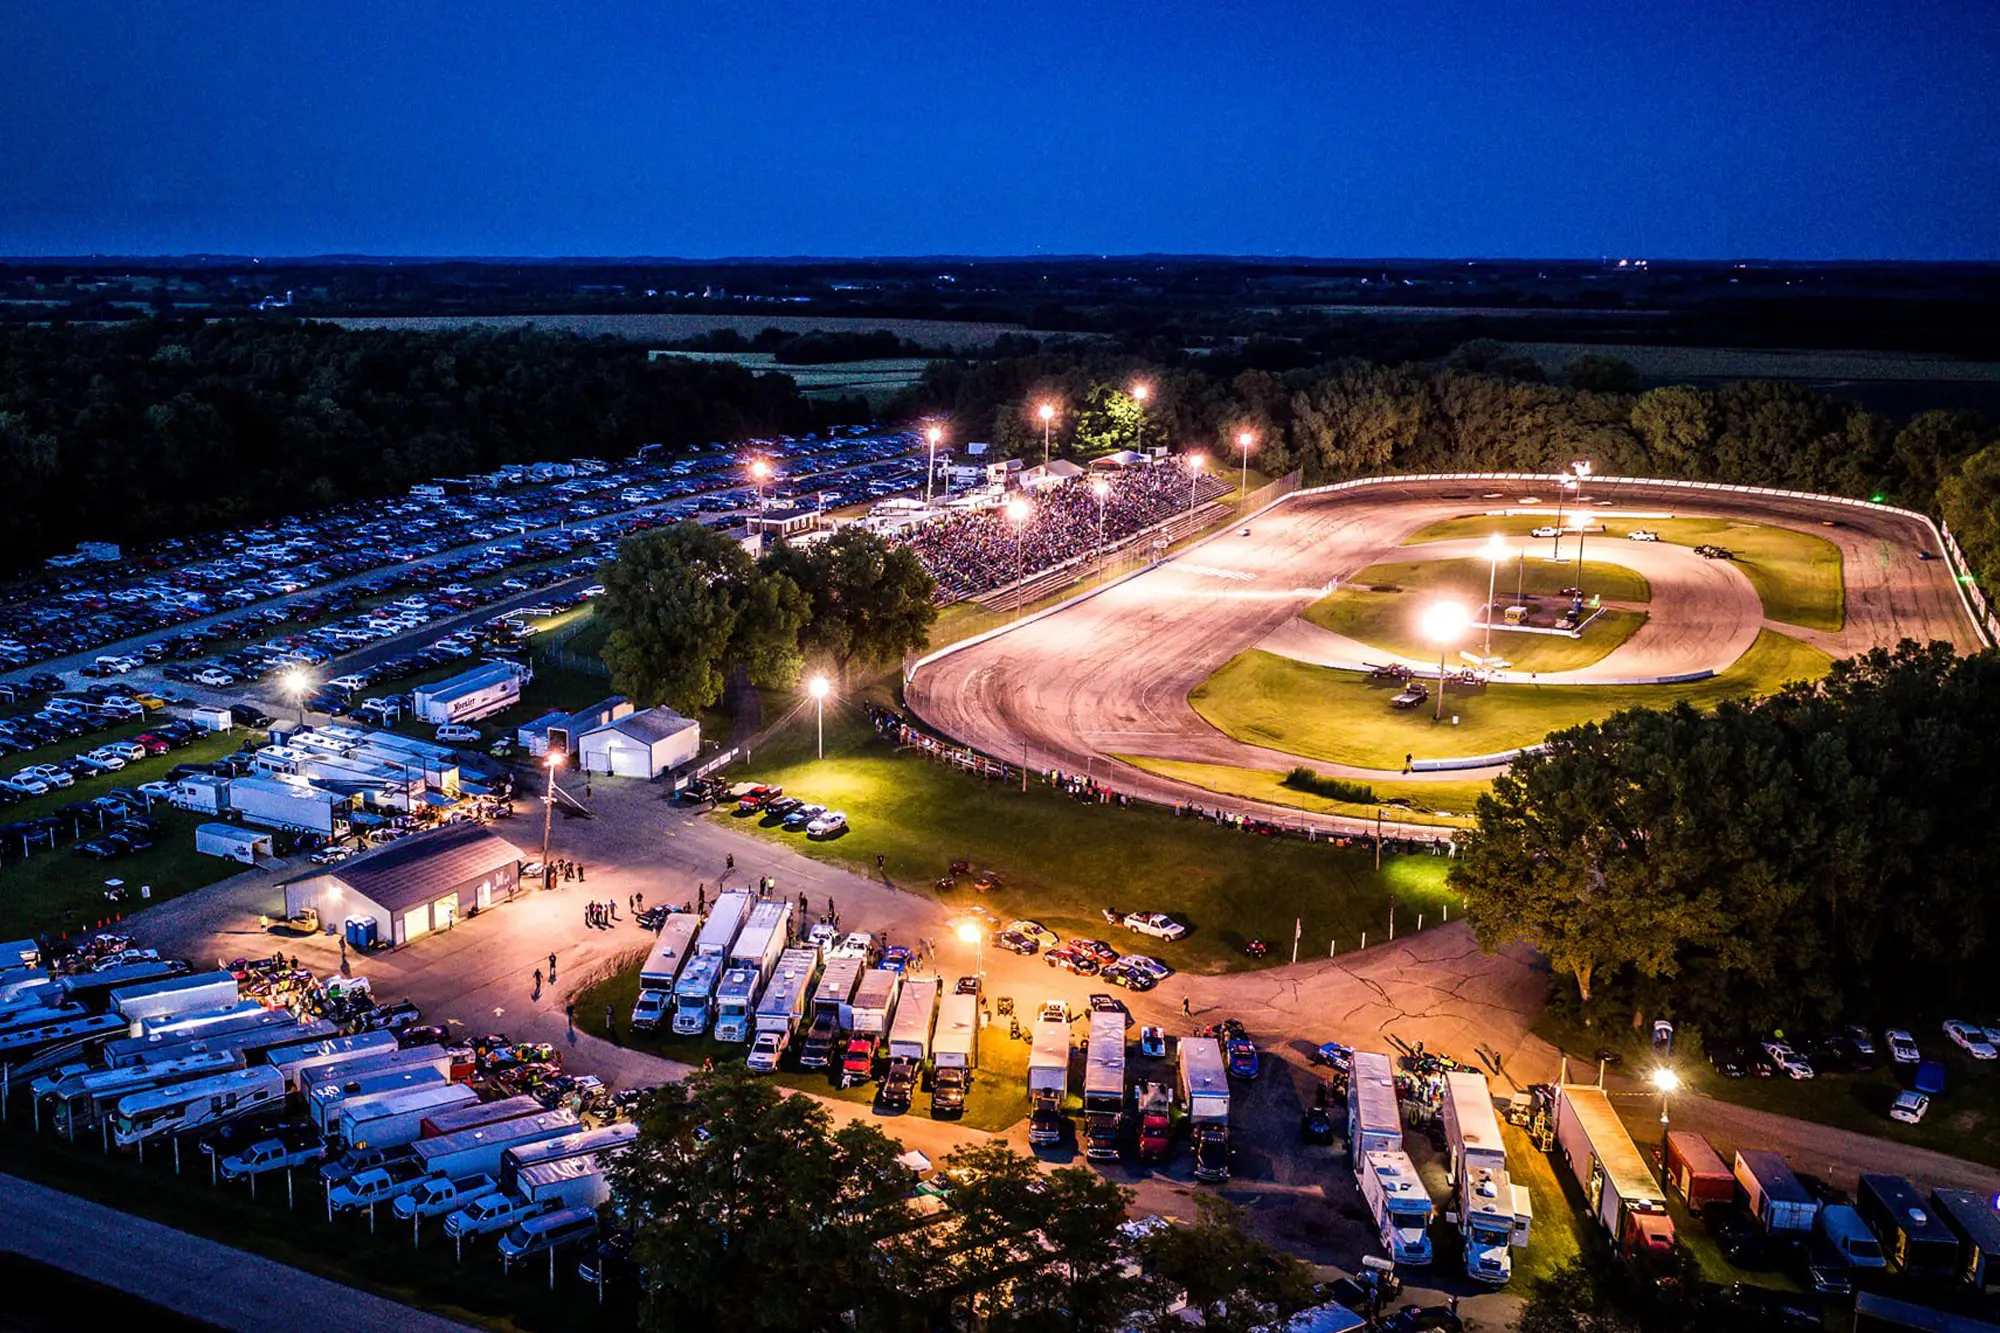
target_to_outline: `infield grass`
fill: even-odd
[[[1370,782],[1378,800],[1368,803],[1338,800],[1285,786],[1282,775],[1264,770],[1121,754],[1114,757],[1133,766],[1162,777],[1195,785],[1218,794],[1288,806],[1316,813],[1371,819],[1380,811],[1386,819],[1419,824],[1433,823],[1445,827],[1470,827],[1470,814],[1479,796],[1490,788],[1484,780],[1454,780],[1435,782]]]
[[[1684,685],[1646,686],[1495,684],[1475,693],[1448,692],[1442,721],[1433,721],[1434,702],[1412,709],[1394,709],[1387,702],[1401,687],[1394,681],[1376,682],[1359,673],[1319,667],[1253,649],[1234,658],[1192,692],[1189,702],[1212,725],[1238,740],[1308,758],[1365,769],[1399,771],[1406,758],[1433,759],[1483,756],[1534,744],[1553,731],[1596,720],[1630,707],[1712,706],[1723,700],[1770,693],[1789,681],[1818,679],[1832,662],[1826,654],[1790,637],[1766,629],[1738,662],[1714,678]]]

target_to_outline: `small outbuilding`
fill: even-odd
[[[579,764],[586,772],[650,779],[668,770],[692,761],[700,751],[699,724],[663,706],[624,716],[581,733],[577,743]]]
[[[287,917],[296,917],[311,907],[323,922],[338,923],[354,917],[371,917],[376,923],[376,938],[400,946],[431,932],[450,928],[476,907],[483,909],[512,894],[518,884],[522,851],[480,824],[465,822],[405,838],[331,867],[314,870],[283,882]]]

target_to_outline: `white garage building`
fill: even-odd
[[[328,929],[341,930],[348,917],[373,917],[377,940],[400,946],[425,934],[450,928],[476,907],[483,908],[514,893],[523,853],[513,844],[470,821],[402,839],[329,868],[315,870],[283,882],[287,917],[295,917],[311,906]]]
[[[663,706],[621,717],[583,732],[577,740],[579,764],[586,772],[651,779],[668,770],[692,761],[700,751],[699,724]]]

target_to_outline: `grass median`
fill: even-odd
[[[1603,521],[1603,534],[1592,533],[1589,540],[1624,540],[1633,529],[1653,531],[1663,543],[1688,547],[1710,544],[1728,548],[1761,599],[1767,619],[1808,629],[1837,633],[1844,625],[1844,587],[1841,549],[1821,536],[1784,527],[1723,518],[1677,518],[1658,520],[1613,519]],[[1532,529],[1554,520],[1551,515],[1460,517],[1428,525],[1406,539],[1406,545],[1456,539],[1481,538],[1493,533],[1524,539]]]
[[[1330,798],[1287,785],[1283,775],[1262,770],[1122,754],[1114,757],[1145,771],[1223,795],[1292,807],[1315,813],[1373,819],[1379,810],[1385,819],[1404,823],[1433,824],[1446,828],[1471,826],[1470,816],[1479,795],[1488,791],[1490,783],[1478,780],[1456,780],[1436,782],[1368,783],[1377,799],[1365,802]]]
[[[879,739],[853,704],[826,713],[826,759],[814,760],[813,714],[804,711],[757,749],[754,763],[734,766],[732,776],[783,785],[788,794],[846,812],[851,826],[846,836],[823,842],[719,810],[709,818],[909,890],[962,904],[980,903],[1001,917],[1031,916],[1064,935],[1101,935],[1101,907],[1170,912],[1190,925],[1188,938],[1155,950],[1170,966],[1203,974],[1257,967],[1242,951],[1249,939],[1290,940],[1295,920],[1316,948],[1381,927],[1392,899],[1417,913],[1450,900],[1443,883],[1449,860],[1427,855],[1388,857],[1378,873],[1368,852],[1293,838],[1263,837],[1162,810],[1078,802],[1036,781],[1029,787],[977,778]],[[981,894],[968,885],[941,892],[934,883],[957,859],[999,874],[1000,887]]]
[[[1254,649],[1233,658],[1192,693],[1189,702],[1207,721],[1235,739],[1312,759],[1371,770],[1401,771],[1407,755],[1418,760],[1482,756],[1535,744],[1551,732],[1595,720],[1629,707],[1713,706],[1723,700],[1767,694],[1792,681],[1819,678],[1831,663],[1826,653],[1767,629],[1737,663],[1713,678],[1688,684],[1645,686],[1493,684],[1475,692],[1447,692],[1441,721],[1433,721],[1433,703],[1410,709],[1392,708],[1388,701],[1401,687],[1396,681],[1372,681],[1363,674],[1315,666]]]

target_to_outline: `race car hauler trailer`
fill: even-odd
[[[1348,1101],[1348,1137],[1353,1166],[1357,1176],[1361,1176],[1366,1154],[1379,1151],[1401,1151],[1403,1143],[1403,1129],[1392,1061],[1387,1054],[1356,1051],[1351,1056]]]
[[[566,1110],[545,1111],[432,1138],[419,1138],[411,1144],[413,1155],[426,1174],[451,1178],[482,1174],[498,1176],[505,1151],[577,1132],[580,1127],[576,1115]]]
[[[227,1005],[234,1005],[240,997],[236,977],[228,971],[213,971],[152,980],[116,990],[109,994],[110,1009],[124,1017],[132,1025],[132,1036],[143,1035],[140,1021],[171,1014],[184,1015],[208,1012]]]
[[[893,1020],[900,999],[903,973],[888,968],[871,968],[864,972],[852,1003],[848,1039],[842,1059],[841,1087],[865,1082],[873,1076],[875,1058]]]
[[[1086,1157],[1099,1160],[1114,1159],[1120,1155],[1125,1119],[1126,1089],[1125,1013],[1115,1011],[1093,1012],[1090,1019],[1083,1094]]]
[[[673,1030],[678,1035],[700,1035],[712,1023],[715,990],[727,963],[729,953],[751,908],[751,897],[747,892],[731,891],[719,895],[697,935],[693,956],[684,967],[676,984]]]
[[[1746,1209],[1768,1235],[1802,1237],[1811,1235],[1820,1204],[1791,1171],[1781,1153],[1761,1150],[1738,1150],[1732,1174],[1744,1197]]]
[[[1603,1090],[1593,1086],[1558,1085],[1554,1111],[1556,1141],[1564,1161],[1595,1216],[1623,1255],[1672,1252],[1675,1230],[1668,1215],[1664,1193],[1648,1171],[1643,1158],[1622,1125]]]
[[[462,1070],[468,1079],[471,1073],[464,1070],[465,1051],[427,1045],[368,1053],[308,1069],[300,1077],[296,1094],[303,1105],[310,1106],[322,1089],[351,1084],[377,1074],[426,1069],[435,1071],[439,1080],[459,1080]]]
[[[1183,1038],[1178,1045],[1179,1093],[1187,1113],[1195,1159],[1194,1175],[1197,1180],[1220,1181],[1230,1178],[1229,1120],[1230,1094],[1219,1042],[1215,1038]]]
[[[800,1049],[799,1063],[802,1068],[825,1068],[832,1064],[835,1046],[841,1033],[848,1030],[852,1022],[852,1001],[865,966],[864,960],[852,956],[830,959],[812,993],[810,1004],[810,1025]]]
[[[503,1152],[500,1179],[503,1191],[519,1194],[519,1172],[541,1163],[598,1154],[611,1155],[621,1152],[637,1138],[639,1128],[631,1122],[620,1122],[595,1129],[583,1130],[529,1144],[512,1146]]]
[[[1028,1073],[1028,1091],[1031,1107],[1029,1142],[1034,1145],[1058,1144],[1062,1135],[1061,1106],[1066,1095],[1071,1049],[1069,1024],[1061,1018],[1049,1016],[1037,1019],[1033,1027]]]
[[[352,1058],[399,1049],[395,1033],[379,1031],[288,1044],[272,1048],[264,1053],[264,1062],[280,1072],[289,1091],[297,1092],[302,1089],[305,1078],[312,1070],[341,1063]]]
[[[979,1001],[976,995],[955,993],[942,997],[933,1043],[933,1116],[962,1114],[977,1062],[977,1039],[979,1027]]]
[[[425,1118],[421,1126],[420,1139],[439,1137],[539,1113],[546,1109],[534,1097],[523,1094],[492,1101],[470,1104],[462,1107],[447,1109]]]
[[[1422,1266],[1432,1262],[1432,1245],[1428,1230],[1434,1208],[1410,1158],[1401,1149],[1368,1151],[1362,1155],[1359,1177],[1363,1196],[1376,1223],[1380,1242],[1396,1265]]]
[[[447,1083],[376,1096],[352,1098],[343,1103],[338,1120],[338,1136],[349,1149],[399,1147],[418,1140],[423,1120],[441,1110],[477,1102],[477,1094],[465,1084]]]
[[[752,1046],[747,1058],[748,1068],[761,1072],[773,1071],[798,1030],[809,991],[817,975],[820,959],[819,949],[812,947],[794,947],[783,951],[756,1005]]]
[[[1447,1211],[1447,1221],[1456,1225],[1463,1237],[1467,1275],[1476,1280],[1497,1285],[1511,1278],[1511,1246],[1526,1246],[1532,1214],[1524,1190],[1512,1182],[1508,1172],[1505,1148],[1486,1078],[1475,1071],[1459,1071],[1446,1074],[1443,1112],[1448,1146],[1447,1178],[1454,1188],[1452,1208]]]
[[[1710,1206],[1728,1207],[1734,1203],[1736,1183],[1730,1170],[1704,1136],[1692,1131],[1672,1131],[1667,1136],[1664,1158],[1664,1168],[1668,1183],[1682,1195],[1691,1210],[1699,1211]]]
[[[667,918],[653,947],[640,969],[640,989],[631,1017],[634,1030],[645,1031],[657,1027],[663,1018],[671,1019],[675,988],[693,950],[700,924],[692,913],[674,913]]]
[[[306,1038],[296,1017],[286,1010],[260,1008],[256,1013],[248,1012],[219,1021],[192,1033],[153,1033],[137,1036],[126,1035],[112,1039],[103,1049],[106,1064],[117,1066],[154,1061],[164,1052],[176,1052],[194,1042],[210,1042],[236,1034],[261,1032],[273,1036],[272,1045],[286,1045]]]
[[[309,1084],[303,1098],[309,1121],[323,1133],[331,1137],[338,1133],[342,1112],[349,1102],[372,1105],[391,1095],[417,1089],[443,1087],[451,1082],[447,1074],[432,1065],[418,1065],[364,1073],[348,1079]]]
[[[791,901],[764,901],[753,906],[747,923],[728,953],[727,965],[716,993],[716,1012],[713,1035],[717,1041],[746,1042],[752,1037],[753,1007],[786,947],[787,929],[793,907]]]

